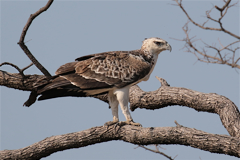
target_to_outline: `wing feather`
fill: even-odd
[[[47,83],[46,85],[38,86],[38,92],[37,90],[38,94],[39,94],[48,90],[49,90],[60,87],[65,87],[71,85],[72,85],[71,82],[61,77],[56,77],[56,78]]]
[[[55,73],[57,75],[66,74],[70,72],[75,72],[75,65],[79,62],[69,62],[71,63],[67,63],[59,67]]]
[[[74,73],[72,74],[64,75],[63,77],[69,81],[74,85],[79,87],[80,89],[85,90],[89,90],[105,88],[110,88],[114,86],[112,85],[110,85],[104,82],[100,82],[95,80],[96,79],[87,79],[84,77],[80,75]]]
[[[148,74],[151,68],[151,64],[143,59],[136,51],[132,54],[129,52],[119,51],[114,52],[106,52],[98,54],[87,56],[84,58],[78,58],[79,61],[66,64],[62,66],[57,70],[56,74],[60,75],[71,82],[72,84],[77,86],[84,90],[98,89],[105,88],[110,88],[115,87],[120,88],[133,83],[137,82]],[[73,70],[74,67],[75,73],[65,74],[66,73]]]

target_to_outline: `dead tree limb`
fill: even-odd
[[[214,93],[204,93],[184,88],[176,87],[171,87],[166,85],[162,85],[158,90],[149,92],[145,92],[140,89],[136,84],[135,86],[131,87],[130,92],[130,108],[133,112],[137,108],[141,108],[153,110],[162,108],[173,105],[186,106],[195,109],[196,111],[200,111],[218,114],[224,126],[227,130],[230,135],[234,137],[240,137],[240,132],[239,134],[240,126],[240,114],[238,108],[232,101],[225,97]],[[161,78],[156,77],[160,80]]]
[[[25,75],[25,78],[23,79],[21,74],[19,73],[10,73],[5,71],[1,71],[0,69],[0,86],[5,86],[11,88],[18,89],[24,91],[32,91],[34,90],[33,85],[36,81],[37,80],[42,78],[46,76],[40,75]]]
[[[38,11],[33,14],[31,14],[25,26],[24,27],[20,37],[20,39],[18,43],[19,45],[35,66],[48,78],[51,78],[51,75],[40,63],[32,54],[26,45],[25,46],[24,40],[27,32],[33,20],[39,15],[43,12],[47,10],[51,5],[53,1],[54,0],[49,0],[47,4],[43,7],[38,10]]]
[[[240,157],[240,143],[239,138],[222,135],[212,134],[179,125],[175,127],[155,127],[145,128],[126,125],[128,126],[117,127],[117,131],[112,127],[109,128],[105,127],[94,127],[83,131],[61,135],[49,137],[39,142],[33,144],[27,147],[15,150],[4,150],[0,152],[0,156],[2,160],[13,159],[25,159],[27,160],[38,159],[49,156],[53,153],[60,151],[66,150],[72,148],[78,148],[83,147],[94,144],[99,143],[115,140],[119,140],[139,145],[160,144],[178,144],[182,145],[189,146],[214,153],[224,154],[237,157]]]

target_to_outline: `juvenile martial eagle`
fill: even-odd
[[[113,121],[106,122],[105,125],[109,126],[118,123],[121,125],[127,124],[131,125],[140,126],[140,124],[133,121],[128,108],[129,96],[129,91],[130,87],[142,81],[147,81],[149,78],[156,64],[159,53],[165,50],[171,50],[171,46],[165,40],[158,38],[149,38],[144,40],[141,49],[130,51],[113,51],[89,55],[77,58],[75,62],[71,62],[63,65],[56,71],[56,75],[51,78],[51,80],[43,79],[36,82],[34,86],[36,90],[32,92],[28,100],[24,104],[25,106],[29,106],[34,103],[38,95],[41,96],[37,100],[42,100],[60,97],[71,96],[79,97],[85,95],[96,95],[108,93],[109,104],[111,108],[113,117]],[[125,122],[119,122],[118,113],[118,107],[119,103],[126,120]]]

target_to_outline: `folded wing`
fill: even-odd
[[[58,97],[69,96],[79,96],[85,93],[91,93],[91,95],[105,93],[113,88],[121,88],[138,82],[148,74],[151,68],[151,64],[143,59],[136,51],[125,52],[123,51],[119,51],[115,52],[107,52],[85,56],[83,57],[77,58],[75,62],[71,62],[63,65],[57,70],[53,79],[49,82],[44,85],[43,80],[41,85],[36,86],[38,89],[38,94],[41,94],[40,100]]]
[[[149,72],[151,68],[151,64],[145,61],[141,56],[137,56],[130,52],[118,51],[116,52],[108,52],[87,56],[90,57],[86,59],[83,57],[76,59],[79,61],[66,64],[62,66],[56,71],[56,75],[63,77],[69,81],[74,85],[77,86],[83,90],[87,90],[107,88],[113,88],[111,87],[121,88],[125,86],[136,82],[145,77]]]

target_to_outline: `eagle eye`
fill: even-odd
[[[159,46],[163,45],[163,42],[155,41],[154,43]]]

